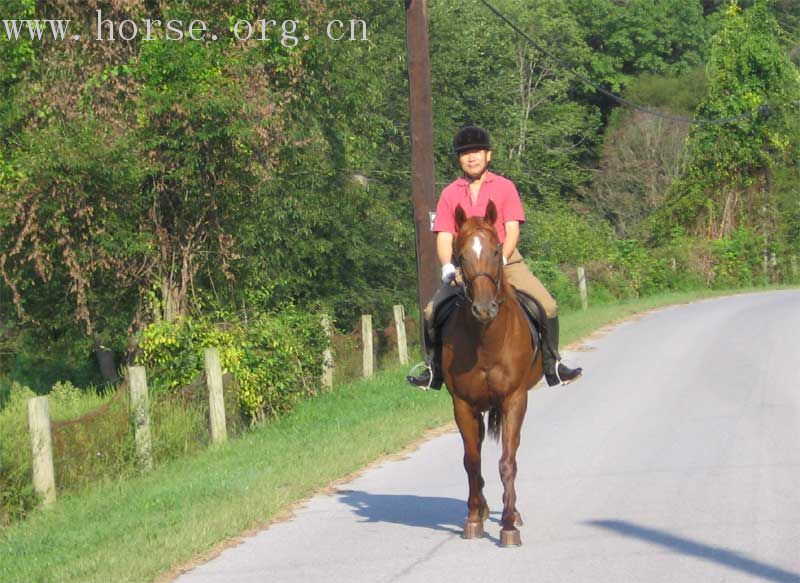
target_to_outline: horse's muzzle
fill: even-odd
[[[487,302],[473,302],[471,309],[473,315],[481,324],[487,324],[493,320],[497,315],[499,311],[499,303],[493,299]]]

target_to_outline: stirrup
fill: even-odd
[[[563,386],[567,384],[568,383],[564,382],[559,373],[559,367],[561,364],[561,360],[559,359],[557,360],[556,360],[554,369],[555,375],[560,384]]]
[[[565,386],[576,380],[582,376],[582,368],[577,368],[578,373],[574,378],[566,380],[566,381],[562,379],[559,373],[559,368],[562,364],[561,358],[555,361],[554,373],[556,378],[561,386]]]
[[[406,377],[407,381],[413,386],[421,390],[426,391],[430,390],[433,380],[433,370],[430,364],[424,361],[413,366]],[[414,373],[419,370],[427,370],[429,373],[429,380],[427,386],[423,386],[415,385],[408,380],[415,375]]]

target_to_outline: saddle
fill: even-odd
[[[531,296],[521,291],[514,289],[516,297],[525,315],[530,331],[535,355],[541,348],[542,321],[544,310],[540,304]],[[446,298],[437,306],[433,316],[433,325],[438,337],[441,330],[456,310],[467,301],[464,291],[460,289],[457,293]]]

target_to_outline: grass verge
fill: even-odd
[[[224,445],[168,463],[148,475],[101,484],[61,497],[54,508],[37,512],[25,521],[0,531],[0,581],[33,583],[54,581],[67,582],[150,581],[247,530],[266,524],[294,503],[376,459],[399,450],[419,439],[426,431],[451,421],[450,400],[446,392],[423,393],[403,387],[403,369],[395,368],[377,374],[372,380],[348,384],[299,405],[292,413]],[[562,344],[566,345],[607,324],[649,309],[725,294],[706,291],[669,294],[565,315],[562,319]]]

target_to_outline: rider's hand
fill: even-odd
[[[443,284],[447,285],[453,282],[455,278],[456,273],[456,269],[452,263],[448,263],[442,266],[442,275],[441,279]]]

